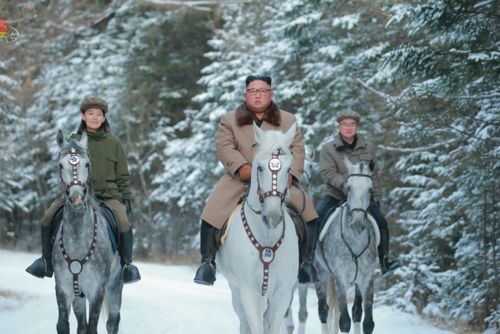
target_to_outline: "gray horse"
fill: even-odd
[[[107,298],[108,314],[107,329],[108,333],[117,333],[120,317],[123,283],[121,279],[121,269],[118,252],[114,252],[108,235],[107,224],[99,208],[99,204],[89,188],[90,163],[87,153],[87,137],[84,133],[79,143],[73,140],[66,145],[62,134],[59,130],[57,138],[58,143],[62,149],[59,154],[59,162],[60,174],[65,190],[65,203],[63,211],[63,221],[58,229],[52,254],[56,285],[56,294],[59,312],[57,330],[58,334],[70,332],[68,319],[72,304],[78,324],[78,334],[97,333],[97,326],[105,294]],[[89,316],[87,324],[86,305],[87,300],[89,304]]]
[[[372,334],[374,327],[373,315],[374,275],[377,265],[377,244],[379,236],[367,212],[370,201],[372,186],[372,165],[362,161],[354,166],[348,159],[344,159],[349,171],[349,176],[347,180],[347,201],[329,217],[321,234],[319,244],[316,250],[316,256],[329,275],[328,294],[328,304],[336,306],[330,309],[328,328],[338,334],[338,328],[344,333],[349,333],[351,325],[347,302],[347,291],[352,285],[355,289],[355,298],[352,310],[355,334],[361,333],[360,322],[364,309],[363,334]]]

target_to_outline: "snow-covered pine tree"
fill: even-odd
[[[393,15],[387,28],[406,33],[406,42],[386,53],[384,70],[393,73],[393,80],[404,85],[396,98],[392,100],[392,108],[401,124],[397,145],[404,154],[397,165],[403,185],[393,191],[392,195],[402,213],[400,221],[407,231],[408,260],[413,264],[404,271],[403,281],[393,288],[398,291],[404,303],[414,306],[425,314],[445,319],[459,319],[465,323],[486,327],[499,328],[499,308],[498,232],[499,118],[500,97],[498,78],[500,66],[498,41],[499,21],[493,1],[425,1],[414,5],[402,4],[393,7]]]

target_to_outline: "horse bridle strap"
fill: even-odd
[[[97,237],[97,219],[96,212],[94,209],[94,222],[93,239],[90,248],[84,258],[80,260],[76,260],[71,258],[67,253],[64,247],[63,240],[63,235],[64,225],[61,226],[61,233],[59,245],[64,258],[67,262],[69,271],[73,274],[73,287],[75,296],[83,296],[82,292],[81,292],[79,287],[78,276],[83,269],[83,265],[89,260],[94,251],[96,245]]]
[[[65,191],[67,191],[73,186],[78,185],[82,186],[86,191],[87,185],[79,180],[78,179],[78,165],[80,161],[75,148],[71,148],[70,151],[70,156],[68,160],[69,164],[71,165],[72,171],[72,180],[69,184],[64,184],[65,188]],[[61,174],[61,178],[62,180],[62,176]],[[63,182],[64,183],[64,179]]]
[[[261,295],[264,296],[267,292],[269,276],[269,266],[273,261],[275,257],[275,253],[281,245],[283,241],[285,234],[285,221],[283,221],[283,228],[281,236],[277,242],[271,247],[265,247],[259,244],[259,243],[252,232],[250,227],[248,223],[244,212],[245,202],[244,200],[241,209],[241,217],[245,231],[250,241],[254,247],[258,250],[260,259],[263,265],[263,282],[261,290]]]
[[[272,176],[272,186],[270,191],[263,192],[260,186],[259,178],[257,173],[257,184],[258,188],[257,190],[259,197],[259,203],[263,203],[265,197],[275,196],[280,197],[282,203],[285,200],[287,189],[286,187],[284,192],[278,191],[277,186],[277,179],[278,173],[282,166],[281,160],[279,158],[281,151],[278,149],[276,152],[272,153],[272,157],[268,164],[268,167],[271,172]]]

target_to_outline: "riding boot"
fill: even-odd
[[[319,231],[319,219],[315,219],[306,224],[308,231],[307,235],[308,235],[307,247],[304,253],[304,257],[299,269],[298,279],[299,283],[303,284],[308,283],[313,283],[318,281],[317,274],[313,264],[314,254],[315,249]]]
[[[133,242],[133,232],[131,228],[126,232],[119,232],[120,242],[119,252],[121,257],[122,273],[122,279],[124,283],[133,283],[139,281],[141,278],[138,268],[132,264]]]
[[[50,226],[48,227],[42,226],[41,230],[42,250],[42,257],[34,261],[26,270],[29,273],[39,278],[49,277],[53,277],[53,271],[51,259],[52,245],[51,241],[52,235],[52,230]]]
[[[194,282],[199,284],[206,285],[213,285],[216,279],[216,273],[215,262],[214,260],[217,249],[217,245],[215,241],[215,228],[206,222],[202,220],[200,232],[200,244],[201,260],[201,264],[197,270],[194,278]]]
[[[381,271],[382,275],[383,275],[389,271],[391,271],[400,267],[400,263],[398,259],[389,260],[389,232],[387,228],[381,228],[379,225],[380,235],[380,244],[378,247],[378,252],[380,264]]]

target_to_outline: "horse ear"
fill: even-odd
[[[348,156],[344,156],[344,162],[347,168],[349,174],[351,174],[352,169],[353,171],[354,166],[351,162],[347,157]]]
[[[294,140],[297,129],[297,124],[295,121],[290,128],[286,131],[285,135],[285,139],[288,147],[292,144],[293,140]]]
[[[82,134],[79,144],[79,146],[85,149],[87,149],[88,141],[88,137],[86,132],[84,131]]]
[[[57,141],[58,145],[62,148],[64,146],[65,142],[64,136],[61,130],[58,130],[57,135]]]
[[[260,145],[260,144],[262,140],[264,135],[264,131],[259,128],[254,121],[253,126],[254,136],[257,143]]]

